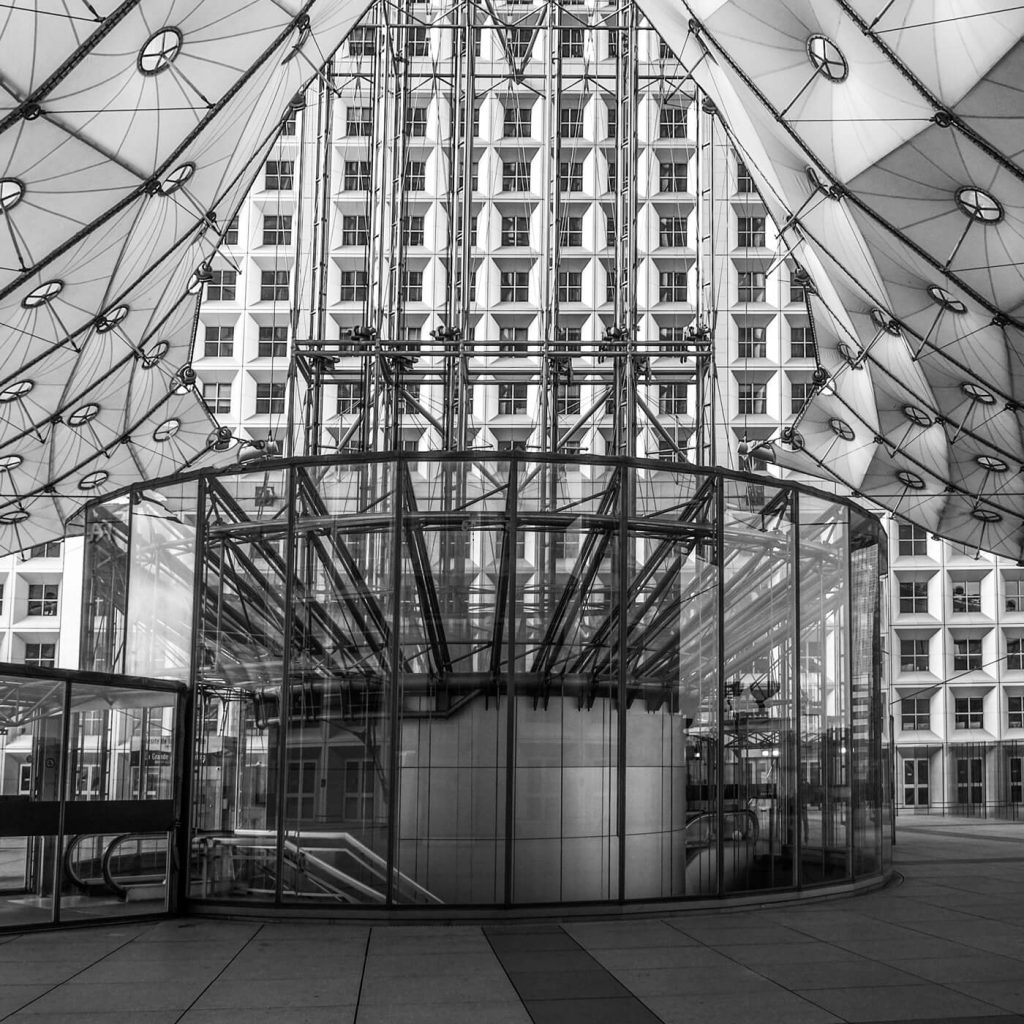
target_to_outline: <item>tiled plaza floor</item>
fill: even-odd
[[[187,919],[0,937],[0,1021],[28,1024],[237,1024],[658,1024],[815,1024],[898,1021],[1024,1024],[1024,824],[901,817],[896,862],[904,880],[876,893],[844,900],[717,913],[689,912],[656,918],[469,926],[371,926],[315,923],[265,923]]]

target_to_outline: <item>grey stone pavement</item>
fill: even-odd
[[[526,1024],[795,1024],[905,1021],[1024,1024],[1024,824],[914,817],[900,819],[896,863],[903,878],[880,892],[837,900],[720,912],[688,911],[659,917],[468,926],[375,926],[333,923],[218,921],[191,918],[149,923],[133,922],[60,932],[0,936],[0,1021],[34,1024],[131,1022],[135,1024]]]

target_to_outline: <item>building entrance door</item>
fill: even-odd
[[[903,760],[904,772],[904,805],[908,807],[928,807],[930,802],[929,795],[929,762],[927,758],[907,758]]]
[[[1009,756],[1008,761],[1008,796],[1010,804],[1019,804],[1024,802],[1024,776],[1021,775],[1024,768],[1024,759],[1020,756]]]
[[[957,804],[978,806],[984,804],[983,762],[983,757],[965,757],[956,759]]]

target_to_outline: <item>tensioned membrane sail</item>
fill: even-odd
[[[712,98],[795,257],[811,279],[809,306],[822,370],[817,392],[796,423],[762,453],[782,465],[841,481],[866,498],[944,537],[1019,559],[1024,555],[1021,412],[1024,407],[1024,141],[1024,8],[991,0],[641,0],[645,12]]]
[[[189,364],[199,298],[212,254],[258,171],[290,108],[362,11],[364,4],[323,0],[22,0],[0,11],[0,433],[0,550],[11,551],[64,532],[64,524],[85,500],[138,479],[158,477],[200,460],[216,458],[217,428],[194,390]]]

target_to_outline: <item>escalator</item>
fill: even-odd
[[[132,903],[159,902],[161,910],[166,902],[169,858],[168,835],[165,831],[152,833],[80,834],[69,838],[64,855],[64,878],[80,893],[89,899]]]

